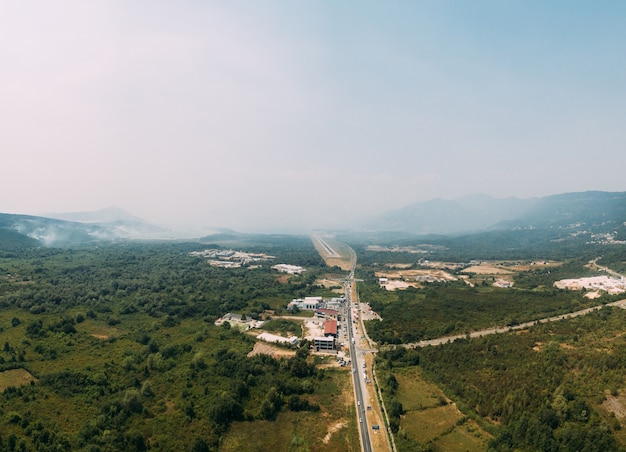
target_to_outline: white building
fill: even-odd
[[[294,274],[299,274],[305,271],[305,268],[298,266],[286,264],[278,264],[273,266],[272,267],[272,268],[278,271],[283,273]]]
[[[322,305],[323,301],[322,297],[306,297],[303,299],[294,299],[288,304],[287,309],[293,309],[297,308],[301,310],[316,310]]]
[[[341,297],[334,297],[336,298],[332,298],[326,302],[326,307],[329,309],[333,309],[338,310],[342,305],[345,301],[345,298]]]

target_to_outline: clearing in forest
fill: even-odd
[[[0,372],[0,392],[3,392],[6,388],[11,387],[19,387],[28,384],[32,381],[36,380],[34,376],[29,372],[22,368],[18,369],[13,369],[2,372]]]
[[[249,352],[247,356],[250,357],[260,354],[264,354],[269,355],[276,359],[280,359],[282,357],[291,357],[296,355],[296,351],[278,347],[262,342],[256,342],[252,351]]]
[[[491,435],[480,428],[476,422],[464,416],[457,406],[447,398],[439,387],[422,379],[421,373],[418,368],[399,369],[394,373],[398,382],[398,390],[396,397],[403,406],[405,413],[400,422],[400,427],[405,437],[417,442],[422,445],[430,445],[434,451],[451,451],[484,450]],[[396,436],[396,441],[400,449],[404,438]]]
[[[456,281],[456,277],[446,271],[435,269],[406,269],[402,270],[387,270],[374,273],[379,279],[379,284],[387,290],[391,290],[404,289],[408,287],[423,287],[424,283]]]

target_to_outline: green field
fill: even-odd
[[[399,450],[409,450],[417,444],[424,448],[429,447],[436,451],[476,451],[485,450],[490,435],[479,427],[474,421],[468,419],[444,394],[437,386],[424,379],[419,368],[413,367],[399,369],[394,373],[398,383],[398,388],[395,396],[402,404],[405,412],[400,419],[399,431],[396,435]]]

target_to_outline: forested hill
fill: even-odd
[[[398,231],[419,234],[437,233],[442,234],[453,234],[491,230],[530,228],[549,228],[568,227],[573,224],[584,226],[606,225],[607,232],[611,227],[626,223],[626,192],[610,192],[591,191],[576,193],[568,193],[537,198],[525,199],[513,198],[497,199],[484,195],[473,195],[455,200],[445,200],[439,199],[426,202],[412,204],[401,209],[389,211],[372,219],[366,223],[366,229],[373,230]]]
[[[65,221],[36,216],[12,214],[0,214],[0,249],[39,245],[53,246],[71,244],[87,243],[105,239],[109,240],[115,237],[106,229],[98,225]]]
[[[626,221],[626,192],[617,193],[605,192],[585,192],[581,193],[571,193],[541,198],[535,207],[520,217],[510,222],[504,221],[496,225],[497,228],[560,227],[568,227],[574,224],[579,224],[591,227],[595,226],[606,225],[610,227],[621,225]]]
[[[0,228],[0,251],[12,251],[21,249],[34,247],[39,245],[38,241],[29,237],[12,230],[4,228]]]
[[[76,221],[58,218],[52,218],[37,216],[0,213],[0,250],[3,250],[34,246],[70,246],[122,239],[157,239],[168,235],[170,231],[150,224],[129,215],[115,217],[116,212],[109,209],[93,213],[77,214],[68,215],[68,218],[76,218]]]

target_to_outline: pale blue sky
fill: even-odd
[[[434,198],[456,198],[472,193],[525,197],[584,190],[626,191],[626,1],[512,1],[294,2],[282,1],[120,1],[5,2],[0,8],[0,143],[4,162],[0,187],[0,212],[32,213],[92,210],[115,205],[154,223],[233,227],[237,229],[289,231],[308,227],[341,225],[343,221]]]

